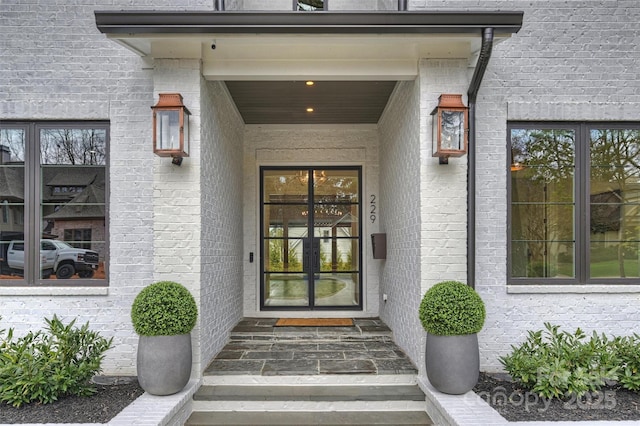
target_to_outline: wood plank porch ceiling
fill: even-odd
[[[226,85],[243,119],[246,124],[336,124],[377,123],[384,109],[396,83],[395,81],[317,81],[311,86],[306,85],[305,81],[227,81]],[[312,112],[307,111],[307,108],[313,108]]]

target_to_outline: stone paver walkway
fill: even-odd
[[[257,318],[245,318],[232,331],[231,340],[206,369],[205,375],[257,375],[268,376],[291,375],[356,374],[416,374],[416,368],[403,352],[393,341],[390,329],[379,318],[354,319],[354,327],[275,327],[277,319]]]

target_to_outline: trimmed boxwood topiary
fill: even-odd
[[[197,305],[191,293],[181,284],[170,281],[161,281],[152,284],[143,289],[134,300],[131,311],[132,322],[136,333],[142,336],[163,336],[178,335],[190,333],[195,325],[197,317]]]
[[[479,332],[483,327],[486,313],[484,303],[475,290],[462,282],[454,281],[444,281],[435,285],[426,292],[422,299],[419,310],[419,318],[425,330],[430,334],[444,336],[473,334]]]

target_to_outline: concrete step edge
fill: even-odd
[[[425,401],[425,395],[417,385],[402,385],[388,384],[382,385],[370,384],[368,385],[345,385],[335,386],[299,385],[295,386],[283,385],[256,386],[236,385],[228,385],[202,386],[194,396],[194,400],[207,401],[241,400],[274,401],[286,400],[291,401],[373,401],[402,400]]]
[[[242,400],[252,399],[263,400],[278,400],[282,399],[295,400],[338,401],[342,400],[349,401],[354,400],[383,401],[387,399],[392,400],[425,400],[425,395],[418,385],[391,384],[345,385],[334,386],[316,385],[271,385],[267,386],[233,385],[202,385],[193,398],[203,401],[214,401],[226,399],[231,400],[235,399]]]
[[[209,413],[195,412],[189,418],[186,425],[191,426],[218,425],[271,425],[275,426],[292,425],[300,426],[307,425],[359,425],[363,426],[382,425],[413,425],[417,426],[434,425],[426,412],[409,412],[405,411],[391,412],[387,411],[381,412],[324,412],[320,413],[314,412],[263,412],[223,412]]]
[[[267,333],[231,333],[230,338],[231,341],[251,341],[256,342],[265,341],[285,341],[289,342],[294,341],[299,341],[303,343],[318,341],[363,341],[370,340],[374,341],[381,337],[387,337],[391,339],[393,337],[392,333],[363,334],[354,334],[332,335],[328,334],[324,335],[308,335],[304,334],[296,335],[287,335]],[[260,338],[256,339],[252,337],[259,336]]]
[[[426,403],[422,401],[334,401],[327,402],[320,401],[252,401],[192,401],[192,412],[232,412],[236,411],[247,412],[341,412],[370,412],[374,411],[381,412],[426,412]]]
[[[292,386],[301,385],[333,386],[372,385],[414,385],[418,383],[417,374],[397,374],[389,375],[356,374],[352,375],[311,375],[289,376],[268,376],[246,375],[205,375],[203,378],[203,385],[209,386],[222,385],[246,385],[251,386],[288,385]]]

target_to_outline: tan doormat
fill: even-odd
[[[344,326],[354,326],[353,320],[350,318],[281,318],[276,322],[275,326],[304,327],[321,327]]]

